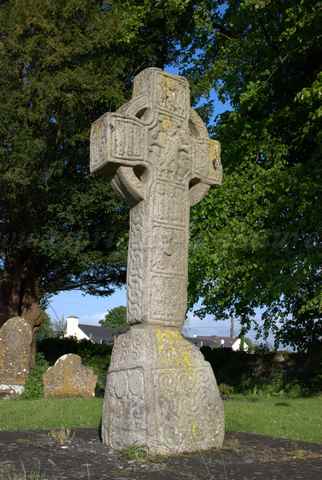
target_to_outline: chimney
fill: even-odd
[[[66,337],[77,337],[78,326],[79,324],[79,319],[77,316],[71,315],[66,318]]]

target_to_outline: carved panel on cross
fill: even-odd
[[[153,216],[154,220],[174,225],[186,225],[187,219],[187,194],[185,188],[174,184],[158,181],[156,183],[153,202]]]
[[[117,443],[120,436],[120,431],[126,432],[126,434],[129,438],[133,437],[133,444],[140,439],[144,446],[146,439],[146,415],[145,404],[144,381],[144,374],[143,369],[137,368],[136,369],[126,370],[108,373],[106,387],[109,397],[109,405],[112,410],[119,414],[111,416],[109,420],[109,426],[111,446],[115,449],[124,446]]]
[[[151,282],[151,292],[150,296],[151,314],[151,323],[161,323],[165,325],[172,326],[181,325],[185,316],[187,297],[185,277],[176,275],[168,276],[163,276],[160,274],[153,274]]]
[[[111,358],[110,370],[113,371],[116,369],[131,368],[137,367],[137,366],[142,364],[143,360],[142,352],[144,352],[144,349],[149,342],[148,335],[143,335],[138,331],[133,328],[129,333],[123,334],[118,336],[115,340],[115,348],[113,348],[113,354]]]
[[[189,95],[189,86],[186,80],[182,78],[175,78],[165,75],[161,75],[163,76],[159,76],[159,93],[158,104],[161,111],[184,118],[189,114],[189,104],[190,100]]]
[[[128,252],[128,274],[127,278],[128,290],[128,306],[127,317],[129,323],[137,323],[142,322],[143,314],[142,310],[143,306],[144,261],[143,241],[144,229],[144,205],[142,201],[136,207],[132,208],[130,215],[130,238]]]
[[[168,135],[165,144],[161,152],[159,163],[157,167],[158,173],[157,172],[158,178],[170,182],[175,182],[184,185],[189,175],[191,175],[192,167],[191,145],[184,141],[181,130],[177,130],[173,136]]]
[[[193,175],[197,177],[202,177],[206,178],[209,174],[209,168],[210,170],[209,162],[205,161],[208,156],[208,140],[197,140],[193,139],[192,143],[193,159]]]
[[[110,140],[109,138],[108,125],[108,118],[111,114],[107,113],[95,121],[92,125],[91,129],[90,150],[90,165],[91,171],[95,171],[98,166],[108,160],[108,144]]]
[[[171,273],[179,273],[184,275],[185,271],[184,267],[186,263],[182,261],[182,249],[185,249],[187,243],[186,238],[186,233],[185,229],[170,228],[162,225],[154,225],[153,230],[152,243],[153,241],[152,254],[152,270],[156,272]]]
[[[182,449],[192,443],[197,444],[208,432],[209,411],[204,411],[204,403],[200,400],[204,393],[207,397],[208,386],[204,384],[204,381],[200,382],[201,378],[207,378],[208,382],[210,381],[207,368],[180,369],[166,369],[154,370],[153,377],[154,391],[157,392],[155,400],[156,404],[156,417],[159,421],[157,427],[159,431],[157,437],[163,441],[162,448],[170,450],[175,443]]]
[[[140,161],[139,160],[145,161],[146,154],[145,156],[147,141],[147,131],[140,122],[135,119],[120,117],[115,117],[114,121],[111,125],[112,145],[112,157],[122,159],[120,160],[128,159]]]

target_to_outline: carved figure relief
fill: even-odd
[[[185,116],[187,107],[187,88],[186,83],[182,81],[166,75],[160,77],[160,90],[159,105],[161,109],[171,113],[182,117]]]
[[[181,249],[185,244],[185,230],[181,229],[176,229],[158,225],[153,226],[153,233],[152,266],[152,270],[156,272],[173,273],[181,273],[182,275],[185,273],[184,264],[181,260]]]
[[[187,194],[184,188],[174,184],[171,184],[160,181],[156,183],[154,195],[153,210],[153,216],[156,221],[162,222],[174,225],[186,225],[187,204],[186,199]]]

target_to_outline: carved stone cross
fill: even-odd
[[[211,185],[221,183],[222,175],[219,143],[211,140],[201,119],[191,108],[188,82],[182,77],[170,75],[156,68],[147,68],[135,78],[132,99],[115,113],[106,113],[93,124],[91,134],[91,172],[111,176],[114,189],[131,204],[127,278],[128,290],[128,321],[133,327],[115,340],[107,378],[102,420],[102,441],[113,448],[122,449],[134,445],[144,445],[155,454],[171,454],[205,449],[222,446],[224,431],[223,406],[213,372],[197,348],[181,336],[180,328],[185,318],[187,298],[187,274],[190,206],[202,200]]]
[[[209,139],[207,131],[200,117],[190,106],[189,84],[185,78],[168,74],[156,68],[148,68],[140,73],[135,79],[132,99],[115,113],[108,113],[99,118],[92,126],[91,139],[91,172],[106,174],[113,177],[113,187],[122,197],[127,199],[132,207],[130,214],[130,234],[128,260],[128,324],[145,323],[180,327],[185,319],[187,296],[187,274],[190,206],[200,201],[206,194],[211,185],[221,183],[220,143]]]

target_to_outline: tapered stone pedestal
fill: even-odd
[[[214,375],[210,366],[204,359],[198,348],[185,339],[176,328],[145,325],[133,326],[130,331],[118,337],[114,346],[111,364],[108,373],[103,412],[102,435],[104,444],[116,449],[121,449],[134,445],[146,446],[152,454],[171,454],[217,448],[222,446],[224,435],[224,422],[223,405]]]

